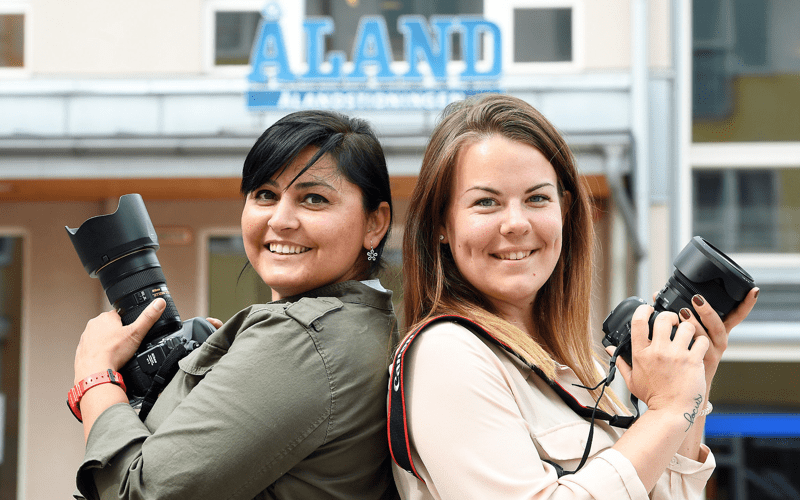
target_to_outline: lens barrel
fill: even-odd
[[[155,253],[159,247],[156,233],[140,195],[128,194],[120,198],[118,209],[112,214],[98,216],[88,219],[77,229],[66,228],[77,253],[84,267],[91,277],[98,277],[109,300],[117,311],[125,325],[132,323],[151,302],[161,296],[167,303],[165,311],[143,340],[142,346],[181,328],[182,322],[166,284],[166,280]]]
[[[655,299],[654,306],[657,311],[670,311],[677,312],[684,307],[688,308],[697,316],[691,300],[694,295],[701,295],[715,310],[723,318],[741,302],[755,285],[753,278],[725,254],[699,236],[695,236],[677,256],[674,263],[676,269]]]
[[[692,298],[699,294],[723,318],[741,303],[755,284],[752,276],[722,252],[699,236],[695,236],[677,256],[674,263],[676,269],[656,296],[653,307],[655,311],[650,320],[650,335],[652,339],[652,328],[654,317],[658,312],[669,311],[677,313],[684,308],[690,309],[699,322],[700,319],[694,308]],[[634,310],[645,301],[637,297],[630,297],[614,308],[603,323],[604,338],[602,343],[606,346],[619,346],[627,342],[630,336],[630,323]],[[629,344],[620,349],[620,356],[630,364],[630,348]]]
[[[167,304],[160,318],[151,328],[141,344],[145,345],[153,340],[178,330],[181,326],[182,322],[168,289],[162,269],[152,248],[145,248],[127,255],[98,270],[97,275],[105,291],[109,301],[117,311],[125,325],[132,323],[152,301],[159,297],[163,298]]]

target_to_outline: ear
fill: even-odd
[[[380,202],[379,207],[367,216],[367,231],[365,234],[363,244],[364,248],[370,249],[372,245],[377,245],[382,239],[388,230],[390,222],[390,215],[391,211],[388,202]]]
[[[449,244],[449,240],[447,231],[445,226],[441,226],[437,232],[435,238],[439,241],[436,241],[440,244]]]

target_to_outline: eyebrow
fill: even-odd
[[[308,189],[316,187],[322,187],[330,189],[335,191],[335,188],[326,182],[319,180],[313,181],[296,182],[285,188],[287,189],[290,187],[295,187],[301,190]],[[264,183],[280,190],[280,187],[276,181],[271,178]]]
[[[317,181],[313,181],[297,182],[293,184],[299,189],[307,189],[317,187],[322,187],[327,188],[331,190],[335,190],[335,188],[326,182],[319,180]]]
[[[493,188],[478,185],[467,189],[467,192],[474,190],[479,190],[488,192],[492,194],[498,195],[502,194],[499,191]],[[550,186],[554,188],[556,187],[550,182],[545,182],[533,186],[529,188],[525,191],[525,194],[533,192],[545,187]]]

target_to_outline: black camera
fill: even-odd
[[[753,278],[742,268],[722,252],[699,236],[695,236],[682,250],[674,261],[675,270],[656,297],[653,306],[655,310],[649,320],[651,339],[654,320],[659,312],[670,311],[677,313],[683,308],[689,308],[699,321],[691,300],[694,295],[701,294],[722,319],[745,299],[747,294],[755,285]],[[620,356],[631,365],[631,353],[630,340],[632,315],[637,307],[647,302],[638,297],[629,297],[612,310],[603,323],[604,338],[602,342],[604,346],[620,346]],[[673,338],[677,327],[674,327],[672,333]]]
[[[120,371],[126,384],[128,397],[132,406],[139,407],[156,380],[162,388],[175,371],[171,365],[165,381],[164,364],[177,365],[176,353],[182,357],[200,345],[216,329],[202,318],[195,318],[182,322],[168,289],[163,271],[155,254],[159,246],[157,236],[141,196],[137,194],[127,194],[120,198],[118,208],[114,213],[89,218],[77,229],[66,228],[75,249],[85,269],[92,278],[99,278],[108,299],[120,316],[124,325],[131,324],[153,300],[161,296],[167,303],[162,315],[145,336],[137,352]]]

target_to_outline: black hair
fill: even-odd
[[[389,176],[383,150],[371,126],[364,120],[329,111],[310,110],[291,113],[278,120],[261,135],[249,152],[244,162],[240,192],[246,196],[274,177],[281,175],[305,148],[311,146],[318,148],[317,152],[290,183],[291,184],[318,160],[322,155],[327,154],[334,160],[339,173],[361,190],[363,207],[366,214],[372,214],[384,201],[389,204],[390,214],[389,228],[375,249],[379,258],[369,263],[368,275],[372,278],[383,265],[382,252],[389,237],[393,212]]]

